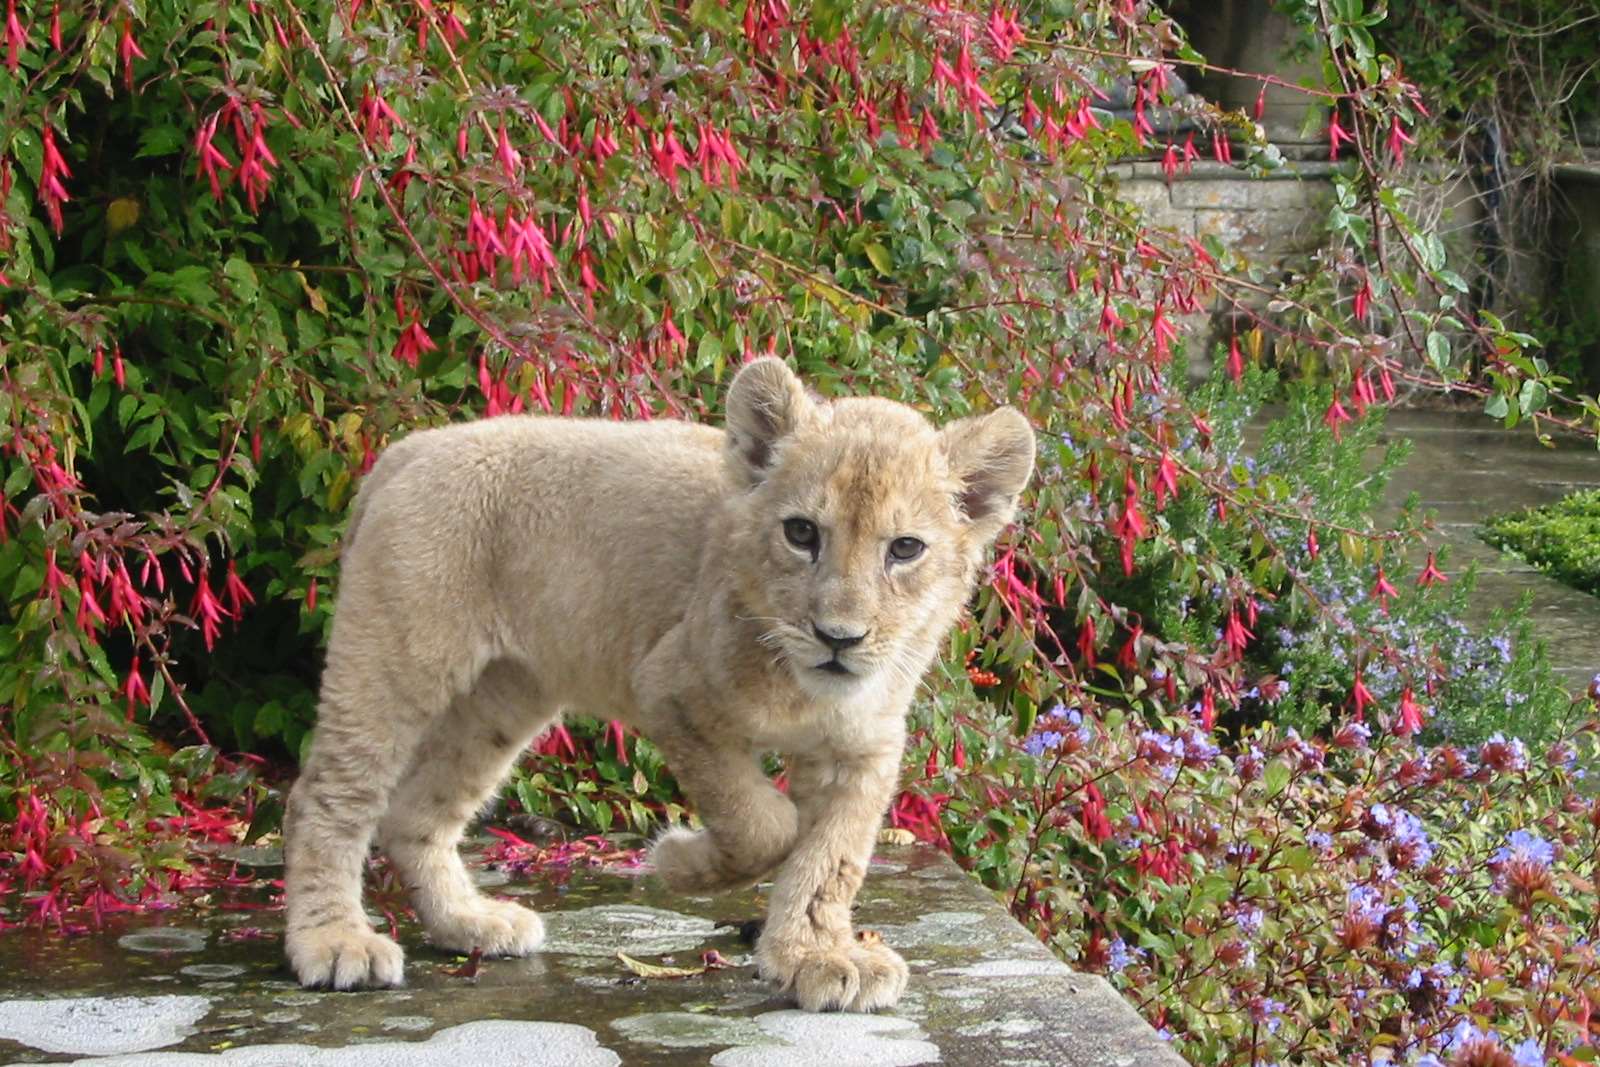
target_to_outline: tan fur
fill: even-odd
[[[767,922],[756,953],[760,970],[809,1010],[874,1010],[895,1004],[907,980],[906,964],[886,945],[853,937],[849,912],[898,777],[906,711],[917,683],[971,591],[984,550],[1009,520],[1032,468],[1035,443],[1026,421],[1010,408],[936,429],[911,408],[880,399],[811,400],[781,360],[761,359],[743,368],[729,390],[727,431],[670,421],[628,424],[555,418],[502,418],[416,433],[386,450],[353,507],[312,752],[291,797],[287,830],[287,955],[301,983],[342,989],[403,982],[401,949],[373,930],[361,907],[362,864],[375,838],[409,886],[430,941],[450,950],[521,956],[539,947],[544,930],[534,911],[478,893],[456,852],[461,830],[529,741],[568,708],[622,719],[660,746],[705,828],[671,830],[656,842],[651,859],[668,884],[699,892],[746,886],[776,872]],[[821,531],[816,555],[789,542],[784,520],[806,517]],[[766,780],[760,758],[780,751],[791,774],[787,797]],[[848,675],[817,669],[833,655],[813,626],[836,638],[865,636],[837,654]],[[892,561],[890,543],[908,535],[927,545],[913,562]]]

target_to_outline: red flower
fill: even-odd
[[[124,18],[121,36],[118,45],[118,53],[123,65],[125,85],[131,91],[133,87],[133,77],[132,62],[134,58],[146,58],[144,53],[139,48],[133,37],[131,27],[131,19]]]
[[[1236,334],[1231,337],[1227,363],[1227,369],[1230,376],[1236,383],[1242,379],[1243,367],[1242,355]]]
[[[218,111],[201,123],[194,141],[194,146],[198,157],[197,174],[204,177],[208,180],[214,200],[220,201],[222,196],[222,184],[217,169],[232,170],[232,165],[222,153],[212,144],[221,115]]]
[[[1156,472],[1154,492],[1157,511],[1162,510],[1169,496],[1175,497],[1178,491],[1178,470],[1169,452],[1163,449],[1162,457]]]
[[[1324,423],[1330,428],[1336,440],[1341,439],[1341,429],[1343,424],[1352,421],[1352,417],[1340,403],[1336,395],[1332,400],[1323,418]]]
[[[1080,629],[1077,644],[1078,650],[1087,668],[1092,669],[1096,666],[1095,650],[1096,646],[1096,629],[1093,615],[1087,615]]]
[[[1364,713],[1366,708],[1375,701],[1369,689],[1365,685],[1361,671],[1357,671],[1354,680],[1352,691],[1352,697],[1355,704],[1355,717],[1357,722],[1364,722]]]
[[[1015,10],[1008,11],[1005,7],[998,5],[992,10],[986,25],[986,33],[992,45],[997,59],[1002,63],[1009,60],[1016,45],[1023,40],[1024,34],[1017,19]]]
[[[1080,816],[1085,832],[1096,842],[1103,842],[1112,836],[1113,830],[1106,814],[1106,803],[1104,797],[1092,782],[1084,785],[1085,799],[1081,808]]]
[[[63,229],[61,205],[70,199],[62,180],[72,175],[56,145],[53,127],[46,121],[42,135],[42,163],[38,194],[55,231],[59,235]]]
[[[1165,182],[1170,185],[1176,174],[1178,166],[1178,158],[1176,145],[1170,141],[1163,155],[1161,166]]]
[[[136,654],[132,660],[126,680],[121,691],[126,698],[127,716],[130,722],[138,706],[149,706],[151,702],[150,692],[140,673],[140,660]]]
[[[255,604],[253,595],[237,574],[235,562],[230,560],[225,578],[223,596],[228,606],[228,613],[236,618],[241,617],[243,606]]]
[[[1382,567],[1378,567],[1375,584],[1372,591],[1372,596],[1379,600],[1381,606],[1386,613],[1388,609],[1388,599],[1398,594],[1397,590],[1387,578]]]
[[[1242,658],[1246,646],[1254,636],[1243,624],[1239,618],[1237,608],[1231,609],[1223,632],[1223,639],[1233,659]]]
[[[1338,161],[1340,146],[1343,143],[1354,143],[1354,137],[1340,125],[1337,108],[1330,112],[1328,131],[1330,146],[1330,161]]]
[[[1435,552],[1430,552],[1427,557],[1425,565],[1418,577],[1417,586],[1424,587],[1438,583],[1446,583],[1449,579],[1436,567]]]
[[[503,117],[498,130],[496,156],[508,180],[516,181],[521,164],[521,156],[511,145]]]
[[[418,367],[421,354],[436,350],[438,346],[427,333],[422,324],[418,313],[413,311],[410,323],[401,332],[391,353],[394,358],[409,365],[414,368]]]
[[[18,17],[16,9],[16,0],[8,0],[6,23],[6,66],[11,73],[15,74],[19,68],[20,52],[26,45],[27,34]]]
[[[1398,707],[1399,715],[1393,726],[1393,732],[1399,737],[1410,737],[1421,731],[1424,722],[1423,709],[1414,699],[1411,687],[1406,687],[1401,694]]]
[[[1394,114],[1391,118],[1391,125],[1387,140],[1387,147],[1397,166],[1403,166],[1405,161],[1405,147],[1416,144],[1414,138],[1407,134],[1401,126],[1399,116]]]
[[[229,614],[209,587],[208,568],[202,567],[197,584],[195,599],[190,613],[199,623],[206,650],[211,651],[220,632],[222,620]]]
[[[1366,322],[1373,293],[1368,279],[1363,277],[1362,283],[1355,293],[1353,299],[1353,314],[1358,321]]]

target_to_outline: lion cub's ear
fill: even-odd
[[[1027,419],[1015,409],[1006,406],[984,415],[956,420],[942,428],[941,438],[950,468],[962,485],[957,503],[984,541],[994,538],[1014,516],[1018,497],[1031,475],[1035,454],[1035,436]]]
[[[729,468],[744,485],[753,486],[764,478],[776,443],[797,428],[810,412],[812,405],[800,381],[780,358],[764,357],[749,363],[738,372],[729,389],[726,420]]]

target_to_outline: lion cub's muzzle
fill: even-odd
[[[853,632],[851,627],[834,623],[826,625],[813,621],[811,626],[813,635],[826,649],[827,659],[814,665],[814,669],[838,676],[847,677],[862,673],[843,660],[841,654],[861,644],[868,635],[868,631]]]

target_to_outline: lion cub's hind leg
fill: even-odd
[[[555,718],[555,711],[539,704],[536,679],[524,668],[508,660],[495,660],[485,670],[470,693],[456,699],[420,742],[379,829],[379,844],[412,892],[414,906],[431,942],[439,948],[466,953],[476,948],[491,956],[525,956],[543,943],[543,922],[535,912],[516,903],[487,897],[476,888],[457,848],[466,825],[496,789],[532,738]]]

